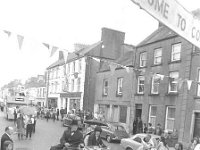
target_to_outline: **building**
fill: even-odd
[[[120,51],[121,55],[118,59],[114,60],[107,60],[107,63],[104,63],[100,69],[100,70],[97,75],[96,88],[95,104],[94,113],[98,113],[103,114],[105,120],[107,121],[116,122],[120,122],[129,132],[131,127],[132,121],[131,111],[132,111],[131,103],[133,95],[132,87],[133,85],[133,63],[132,58],[134,58],[134,46],[124,44],[119,47],[121,47]],[[124,69],[125,66],[128,66],[127,69]],[[114,65],[114,69],[112,69],[112,65]]]
[[[136,83],[134,87],[134,99],[131,104],[134,110],[131,115],[135,117],[141,117],[144,123],[151,122],[154,128],[159,122],[166,131],[171,132],[175,129],[178,130],[179,140],[185,143],[189,143],[194,136],[200,136],[200,124],[199,120],[200,112],[200,88],[199,84],[200,78],[200,62],[199,49],[198,49],[190,43],[182,38],[166,27],[161,25],[158,29],[149,36],[136,47],[136,60],[135,58],[136,69],[140,70],[139,74],[135,74]]]

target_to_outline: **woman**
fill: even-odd
[[[199,142],[197,137],[194,137],[191,141],[191,143],[189,145],[188,150],[194,150],[194,149]]]
[[[24,131],[24,120],[21,113],[20,115],[19,113],[19,115],[16,121],[16,124],[18,132],[18,139],[20,140],[21,139],[22,140],[23,139]]]
[[[161,138],[161,139],[157,147],[157,150],[169,150],[169,148],[165,139],[162,135]]]
[[[183,150],[183,144],[179,142],[175,144],[175,150]]]

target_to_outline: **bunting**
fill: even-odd
[[[58,47],[54,46],[52,48],[50,57],[52,57],[58,49]]]
[[[193,81],[191,80],[187,80],[188,90],[190,90],[191,86]]]
[[[112,63],[108,66],[110,66],[110,70],[112,74],[113,75],[115,71],[115,69],[118,67],[114,64]]]
[[[22,47],[23,42],[24,38],[23,36],[19,35],[17,35],[17,36],[19,47],[20,50]]]
[[[42,43],[48,50],[50,47],[50,45],[46,43]]]
[[[92,59],[99,63],[100,63],[100,59],[92,57]]]
[[[7,33],[8,39],[11,35],[11,32],[6,30],[3,30],[6,35]]]

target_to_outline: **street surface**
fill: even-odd
[[[47,122],[44,118],[43,120],[39,119],[38,118],[36,125],[36,132],[32,135],[32,139],[30,140],[18,140],[17,135],[12,135],[12,138],[14,142],[14,150],[49,150],[51,146],[55,145],[59,143],[59,140],[62,135],[62,134],[65,129],[66,128],[62,126],[62,122],[61,121],[57,121],[53,122],[54,121],[50,120]],[[0,135],[1,137],[4,132],[4,130],[6,126],[10,126],[14,127],[14,122],[10,120],[8,122],[6,119],[3,112],[0,112]],[[111,143],[111,144],[104,141],[105,144],[109,146],[111,150],[120,150],[122,149],[119,143]]]

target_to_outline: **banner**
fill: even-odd
[[[6,30],[3,30],[6,35],[7,33],[8,39],[11,35],[11,32]]]
[[[50,57],[52,57],[58,49],[58,47],[54,46],[52,48]]]

